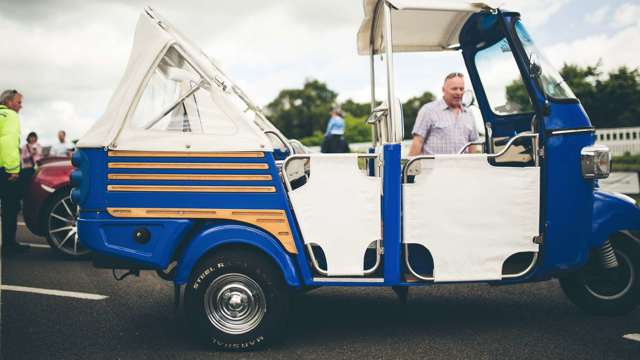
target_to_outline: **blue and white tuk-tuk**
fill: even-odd
[[[152,270],[184,289],[184,308],[194,329],[212,346],[225,349],[249,349],[266,344],[282,334],[293,292],[323,286],[387,286],[405,298],[409,287],[442,283],[514,284],[559,278],[564,291],[575,304],[594,314],[624,314],[636,309],[640,299],[640,209],[629,197],[597,191],[597,179],[609,176],[609,149],[594,144],[594,130],[578,99],[537,49],[517,14],[483,5],[413,0],[364,0],[365,16],[358,34],[358,52],[371,57],[372,99],[372,148],[367,154],[309,154],[296,140],[288,140],[226,75],[201,51],[150,8],[141,14],[127,71],[100,121],[80,140],[74,160],[72,199],[80,206],[78,229],[81,241],[95,252],[94,265],[113,269]],[[394,52],[453,51],[462,55],[486,129],[482,153],[426,156],[402,159],[403,115],[394,84]],[[531,106],[505,101],[505,86],[519,80]],[[385,68],[386,92],[378,98],[375,82],[378,58]]]

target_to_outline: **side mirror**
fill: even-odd
[[[535,53],[531,53],[529,60],[530,64],[529,68],[530,76],[535,79],[537,79],[541,76],[542,72],[542,69],[538,62],[538,61],[537,57]]]

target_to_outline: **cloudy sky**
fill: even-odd
[[[368,60],[356,54],[355,38],[362,16],[361,0],[281,0],[275,1],[253,0],[190,0],[186,1],[164,0],[132,1],[122,0],[0,0],[0,33],[3,39],[0,55],[0,88],[17,88],[25,95],[22,113],[23,134],[37,130],[43,144],[51,144],[58,129],[66,129],[70,138],[78,138],[100,117],[125,68],[132,43],[136,20],[145,5],[153,7],[221,64],[223,68],[258,104],[265,105],[283,88],[300,87],[309,76],[323,81],[340,94],[340,99],[369,100]],[[601,60],[605,71],[622,65],[640,67],[640,2],[636,0],[504,0],[501,7],[521,12],[530,33],[555,66],[560,67],[563,62],[591,65]],[[400,57],[396,62],[400,96],[403,101],[426,90],[439,94],[443,74],[464,69],[457,53],[417,59]]]

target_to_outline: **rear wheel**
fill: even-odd
[[[77,224],[78,206],[71,201],[69,191],[63,191],[56,192],[49,202],[44,214],[46,230],[45,235],[48,242],[53,250],[62,255],[69,258],[84,258],[89,254],[90,250],[85,247],[80,243],[77,232]]]
[[[622,315],[633,311],[638,305],[640,301],[640,246],[631,239],[619,237],[611,240],[617,258],[618,266],[611,269],[605,269],[594,259],[590,260],[587,266],[580,271],[560,279],[562,289],[571,301],[586,312],[599,315]]]
[[[249,350],[263,346],[279,338],[284,332],[290,304],[290,293],[283,279],[282,274],[273,263],[264,257],[249,251],[235,250],[218,253],[208,257],[193,272],[185,293],[185,308],[190,322],[204,341],[215,348],[227,350]]]

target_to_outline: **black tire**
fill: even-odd
[[[69,189],[64,189],[56,192],[49,200],[43,214],[43,219],[44,233],[48,243],[57,254],[70,259],[84,259],[89,256],[90,250],[82,245],[79,240],[77,232],[77,216],[78,206],[70,200],[70,193]]]
[[[290,292],[283,278],[282,272],[266,256],[245,250],[224,250],[204,258],[193,272],[185,291],[185,311],[191,328],[197,330],[197,334],[207,344],[215,348],[230,351],[246,351],[262,347],[280,339],[285,332],[290,304]]]
[[[622,315],[627,314],[637,308],[640,301],[640,246],[632,239],[622,236],[617,236],[610,240],[615,251],[619,266],[613,269],[604,269],[598,262],[597,257],[592,256],[588,264],[582,270],[560,279],[561,288],[570,300],[585,312],[596,315]]]

